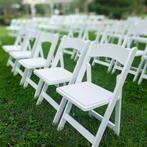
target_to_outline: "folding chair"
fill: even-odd
[[[57,92],[63,96],[62,102],[64,101],[64,103],[60,104],[59,108],[56,114],[53,123],[57,123],[61,115],[60,111],[65,104],[66,99],[68,101],[62,116],[58,127],[58,130],[63,129],[66,122],[70,124],[81,134],[92,144],[92,147],[97,147],[99,144],[106,128],[107,126],[111,128],[119,136],[120,128],[121,108],[121,104],[122,90],[125,80],[128,74],[129,70],[134,58],[136,51],[136,49],[129,49],[121,47],[116,45],[108,44],[99,45],[94,43],[93,42],[90,46],[88,51],[85,57],[82,65],[76,80],[76,84],[73,84],[57,88]],[[91,58],[96,57],[101,57],[107,57],[115,59],[123,65],[124,65],[122,72],[117,76],[116,85],[113,92],[107,90],[91,82],[92,80],[90,64],[89,63]],[[70,115],[70,110],[71,112],[72,105],[74,105],[83,111],[89,111],[90,115],[95,117],[96,118],[101,121],[99,128],[96,134],[97,135],[94,135],[78,122]],[[95,109],[105,105],[107,105],[106,112],[105,110],[104,116],[101,115],[94,110]],[[110,121],[110,117],[115,107],[116,108],[115,115],[115,121],[114,123]],[[87,71],[87,82],[81,82],[86,71]]]
[[[37,75],[40,79],[37,90],[36,91],[35,96],[38,96],[39,94],[39,97],[37,101],[37,105],[41,103],[43,99],[47,100],[55,109],[56,110],[58,110],[59,106],[59,104],[46,92],[48,87],[49,86],[53,85],[57,86],[56,85],[69,83],[72,78],[74,74],[78,73],[78,72],[83,61],[83,59],[86,53],[89,43],[89,42],[81,40],[82,39],[73,38],[69,38],[63,37],[65,38],[62,38],[59,48],[57,52],[53,63],[51,67],[52,68],[48,68],[37,70],[34,71],[35,75]],[[66,48],[73,48],[77,50],[81,53],[76,65],[73,71],[73,73],[64,68],[64,61],[63,57],[64,53],[64,49],[68,49]],[[58,65],[60,62],[61,67],[58,67]],[[43,82],[44,84],[42,90],[41,89]]]
[[[57,44],[59,39],[59,35],[58,34],[54,34],[50,33],[41,32],[39,36],[39,38],[37,42],[36,48],[32,57],[33,58],[26,59],[22,59],[18,61],[18,64],[20,64],[16,70],[22,77],[20,84],[24,84],[24,86],[25,88],[28,84],[28,82],[31,83],[29,82],[33,83],[30,78],[32,74],[32,71],[37,68],[42,68],[49,67],[51,64],[54,58],[54,55]],[[43,53],[43,49],[42,47],[43,43],[49,43],[50,45],[50,49],[49,49],[47,57],[45,59],[45,55],[41,54],[42,51]],[[23,72],[20,68],[20,66],[23,66],[25,68]],[[37,84],[36,86],[34,82],[33,86],[34,85],[35,85],[34,87],[36,90]],[[25,81],[25,85],[24,83]]]
[[[23,45],[23,41],[25,36],[26,31],[23,29],[24,30],[20,30],[13,45],[3,45],[2,47],[4,51],[8,53],[12,51],[20,51],[21,50]]]
[[[35,49],[36,49],[36,47],[39,35],[39,32],[36,32],[36,30],[26,30],[27,34],[26,33],[25,37],[23,41],[23,44],[20,51],[13,51],[9,52],[9,57],[7,65],[10,65],[12,68],[12,73],[13,71],[15,76],[16,75],[16,71],[15,71],[18,65],[18,60],[32,57],[33,54]],[[30,41],[32,40],[35,39],[35,41],[32,48],[30,50],[31,43]]]

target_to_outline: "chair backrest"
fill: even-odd
[[[100,35],[104,30],[105,27],[103,23],[98,23],[90,22],[86,24],[85,30],[83,35],[83,39],[88,40],[90,40],[89,32],[95,32],[97,37],[97,40],[99,40],[99,37],[102,35]]]
[[[16,35],[16,39],[14,45],[22,45],[23,41],[25,37],[26,33],[24,29],[20,29],[18,32],[17,37]]]
[[[48,67],[53,59],[54,59],[54,53],[58,42],[59,36],[58,34],[55,34],[47,32],[39,32],[38,40],[37,38],[36,40],[33,47],[32,52],[32,57],[34,58],[39,56],[39,55],[43,58],[45,58],[43,51],[42,44],[45,43],[50,43],[50,47],[47,57],[46,67]]]
[[[132,49],[124,48],[120,46],[112,44],[101,44],[91,43],[91,44],[84,59],[84,60],[78,75],[77,78],[77,82],[83,81],[82,80],[86,71],[89,72],[91,72],[90,66],[89,62],[91,58],[98,57],[107,57],[111,58],[115,60],[124,66],[123,67],[121,74],[120,73],[117,79],[115,88],[113,93],[117,98],[118,96],[118,94],[122,88],[128,73],[131,65],[135,56],[136,52],[136,49]],[[89,75],[91,76],[91,73],[90,73],[86,75],[90,76]],[[87,77],[87,78],[91,80],[91,77]]]
[[[24,30],[25,32],[23,41],[21,45],[21,49],[24,51],[27,50],[31,50],[32,49],[31,46],[30,41],[34,39],[36,40],[38,38],[38,34],[39,35],[37,31],[32,29],[33,30],[27,29],[24,28]]]
[[[107,43],[112,44],[116,44],[122,46],[123,46],[125,40],[125,36],[121,34],[108,33],[104,31],[103,33],[99,34],[97,34],[97,36],[95,40],[94,39],[95,43],[104,44],[109,44]]]
[[[81,56],[84,51],[85,53],[85,49],[86,51],[88,44],[89,46],[89,42],[87,41],[81,40],[83,39],[75,38],[69,38],[64,36],[61,40],[60,44],[58,49],[54,60],[52,65],[53,69],[55,66],[56,68],[59,62],[62,68],[64,68],[64,61],[63,57],[64,53],[64,50],[69,48],[77,50],[80,54]]]

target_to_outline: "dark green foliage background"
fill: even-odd
[[[147,0],[95,0],[93,1],[95,2],[91,3],[90,10],[98,13],[99,14],[104,14],[112,18],[116,18],[120,19],[121,18],[125,18],[130,15],[139,15],[147,13],[146,8],[147,8],[146,1]]]

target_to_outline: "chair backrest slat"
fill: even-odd
[[[64,37],[61,39],[61,43],[60,44],[54,60],[54,61],[52,65],[52,67],[56,67],[60,60],[61,56],[62,55],[64,54],[64,50],[70,48],[77,50],[81,53],[83,52],[83,48],[84,50],[87,46],[88,41],[85,41],[81,39],[77,38],[74,38]]]
[[[90,46],[91,50],[91,53],[90,51],[89,56],[94,57],[108,57],[116,60],[122,64],[124,64],[127,58],[130,51],[128,50],[130,49],[124,48],[123,47],[113,44],[104,44],[96,45],[98,44],[94,44]]]

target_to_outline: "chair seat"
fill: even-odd
[[[32,53],[30,52],[32,51],[12,51],[14,52],[10,52],[10,56],[14,58],[15,59],[21,59],[26,58],[30,58]]]
[[[70,81],[72,77],[72,73],[62,68],[58,67],[56,68],[48,68],[37,70],[34,71],[35,74],[40,78],[46,82],[47,84],[52,85],[66,82]]]
[[[21,46],[19,45],[5,45],[1,48],[3,48],[5,52],[18,51],[22,50],[21,49]]]
[[[46,60],[42,58],[38,58],[40,57],[36,58],[24,59],[19,60],[19,63],[23,66],[28,69],[38,68],[45,67],[46,63]]]
[[[83,83],[72,84],[74,85],[69,85],[57,88],[57,92],[61,94],[61,95],[66,97],[66,99],[67,99],[80,108],[84,111],[88,111],[92,109],[94,109],[103,105],[104,105],[108,104],[112,96],[112,92],[109,91],[92,83],[88,82],[81,82]]]
[[[137,49],[136,56],[142,56],[144,53],[144,51],[138,50]]]

